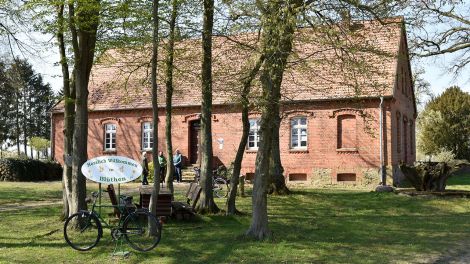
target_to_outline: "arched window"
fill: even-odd
[[[397,148],[397,152],[400,153],[401,151],[401,128],[401,116],[399,112],[397,112],[396,121],[396,134]]]
[[[339,115],[338,118],[338,122],[337,145],[337,149],[357,149],[357,132],[356,115]]]
[[[117,127],[116,125],[111,123],[108,123],[104,125],[105,134],[104,139],[104,150],[110,151],[115,150],[116,150],[116,133]]]

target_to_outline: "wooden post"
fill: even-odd
[[[243,175],[241,175],[239,179],[239,195],[242,197],[246,196],[245,195],[244,190],[245,176]]]

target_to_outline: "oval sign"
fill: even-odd
[[[100,156],[87,161],[82,165],[81,170],[84,176],[90,180],[100,183],[112,184],[117,183],[124,183],[135,180],[137,178],[141,175],[143,170],[141,165],[134,160],[126,157],[118,156]]]

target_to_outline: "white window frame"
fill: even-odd
[[[105,136],[104,137],[104,150],[107,151],[112,151],[116,150],[116,141],[117,125],[112,123],[108,123],[104,125]]]
[[[145,150],[151,150],[153,146],[154,141],[153,140],[153,127],[151,122],[143,122],[142,125],[142,133],[141,137],[142,141],[142,149]],[[145,126],[149,125],[148,126],[148,127]]]
[[[291,149],[307,149],[308,145],[308,121],[307,117],[303,116],[298,116],[300,117],[295,117],[291,118],[290,123],[291,126],[290,131],[290,145]],[[301,124],[301,120],[305,120],[305,124]],[[304,130],[306,134],[302,135],[302,134],[302,130]],[[305,146],[302,146],[302,142],[305,142]],[[294,140],[296,140],[296,145],[294,141]],[[305,136],[303,141],[303,136]]]
[[[247,149],[250,150],[257,150],[259,146],[260,140],[259,132],[260,126],[259,121],[260,123],[260,119],[249,119],[250,126],[249,130],[249,134],[247,144]],[[253,136],[253,140],[250,140],[250,137]],[[253,143],[253,146],[250,147],[250,143]],[[254,124],[252,127],[252,122],[254,122]],[[249,135],[252,133],[253,133],[253,135]]]

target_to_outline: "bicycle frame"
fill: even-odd
[[[101,203],[101,199],[102,193],[101,184],[99,184],[99,188],[98,197],[99,205],[96,205],[96,201],[97,199],[94,200],[91,208],[88,212],[96,216],[99,220],[103,228],[107,228],[109,229],[122,227],[122,225],[126,217],[122,217],[126,214],[130,213],[126,208],[125,206],[117,205],[102,205]],[[101,209],[104,208],[111,208],[116,209],[118,210],[120,215],[118,225],[112,225],[101,216]],[[118,193],[118,200],[120,195]],[[98,208],[98,211],[95,209]]]

